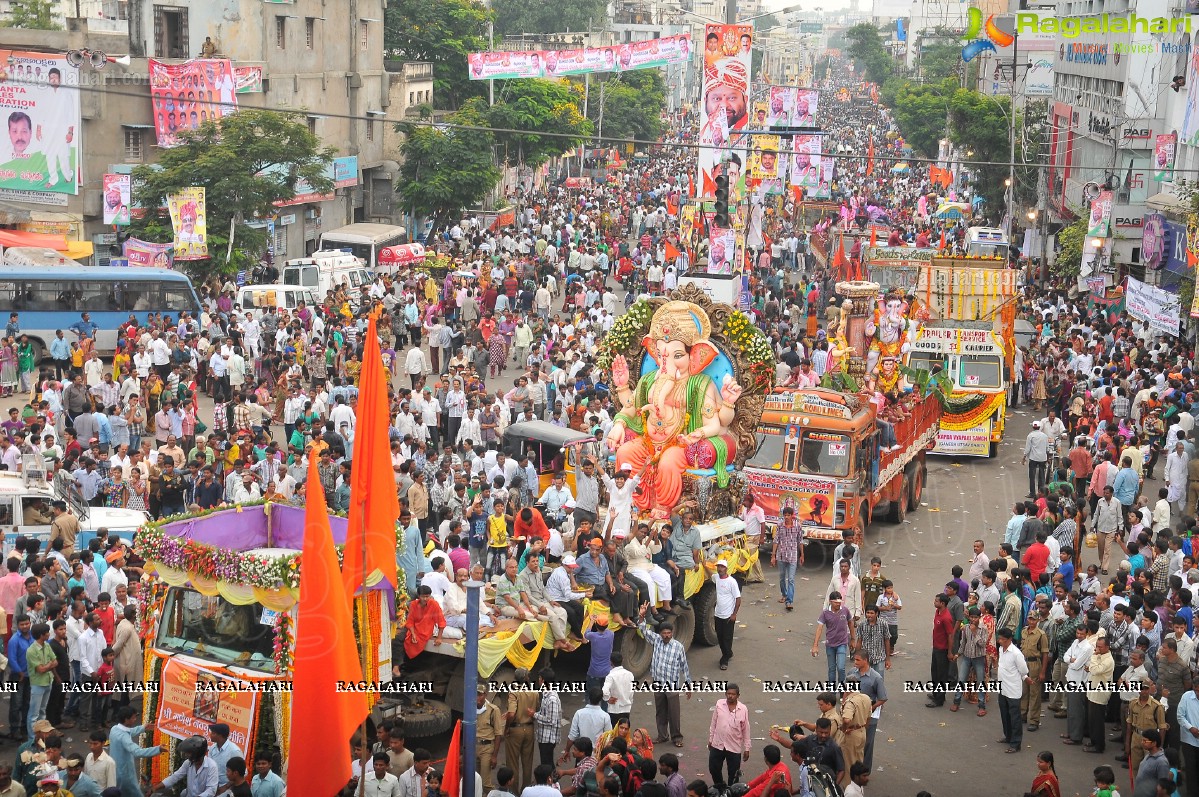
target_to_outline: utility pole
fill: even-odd
[[[733,25],[737,23],[737,0],[726,0],[725,11],[725,23],[729,25]]]
[[[1007,221],[1005,236],[1010,247],[1014,226],[1016,186],[1015,176],[1016,132],[1016,86],[1018,78],[1018,33],[1012,45],[1012,71],[1010,83],[1009,134],[1009,184]]]
[[[494,52],[494,25],[493,21],[489,21],[488,24],[489,46],[489,52]],[[489,106],[494,106],[494,79],[489,79]]]

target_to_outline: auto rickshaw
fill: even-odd
[[[538,497],[551,485],[555,472],[562,471],[566,476],[566,483],[577,497],[575,474],[581,465],[581,454],[595,454],[598,450],[597,440],[592,434],[558,426],[541,420],[512,423],[504,431],[501,450],[513,458],[528,453],[531,462],[539,474]]]

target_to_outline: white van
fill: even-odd
[[[357,296],[361,287],[370,285],[374,279],[373,273],[365,267],[357,256],[338,250],[320,250],[307,257],[288,260],[283,267],[281,281],[283,286],[303,288],[314,292],[321,302],[337,285],[347,285],[350,296]]]
[[[280,285],[255,285],[242,287],[237,294],[237,308],[247,311],[284,308],[293,312],[301,301],[311,308],[318,304],[315,292],[309,289]]]

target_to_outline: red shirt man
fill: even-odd
[[[936,607],[933,624],[933,650],[949,650],[954,633],[954,623],[952,615],[947,607],[944,596],[936,596],[941,599],[935,602]]]
[[[539,538],[548,545],[550,539],[550,535],[541,513],[529,507],[525,507],[519,512],[514,525],[514,537],[524,537],[531,543],[533,538]]]
[[[1045,542],[1045,533],[1039,533],[1035,542],[1024,552],[1021,564],[1029,569],[1034,587],[1039,584],[1040,576],[1047,568],[1050,551]]]

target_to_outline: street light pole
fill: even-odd
[[[737,24],[737,0],[726,0],[725,9],[725,23],[729,25]]]
[[[1018,78],[1018,33],[1012,45],[1012,71],[1010,83],[1009,134],[1009,187],[1007,217],[1005,236],[1010,247],[1014,225],[1016,183],[1015,179],[1016,129],[1016,86]]]

